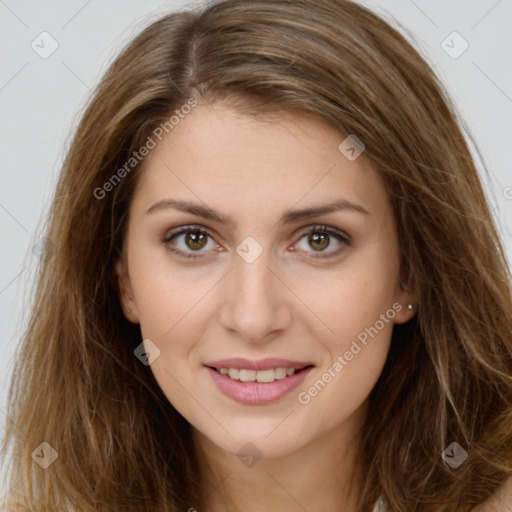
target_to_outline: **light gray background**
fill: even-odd
[[[26,322],[31,280],[38,260],[31,250],[41,237],[41,217],[46,211],[71,132],[90,92],[119,50],[144,26],[161,15],[185,5],[201,5],[202,2],[114,0],[55,0],[43,2],[32,0],[0,0],[0,238],[2,249],[0,253],[0,316],[2,328],[0,343],[0,437],[5,429],[5,403],[13,355]],[[392,21],[391,17],[398,19],[413,35],[405,34],[426,57],[446,85],[483,154],[485,163],[492,175],[491,182],[485,182],[495,218],[504,240],[509,260],[512,261],[512,236],[509,224],[512,213],[512,0],[366,0],[361,2]],[[457,58],[450,57],[440,45],[455,30],[469,43],[468,49]],[[58,42],[58,49],[45,60],[31,48],[32,40],[42,46],[39,36],[45,30]],[[449,38],[446,43],[455,53],[462,48],[460,40]],[[0,473],[0,501],[8,491]]]

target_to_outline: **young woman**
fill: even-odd
[[[509,269],[482,188],[454,108],[428,64],[395,29],[365,8],[346,0],[225,0],[196,13],[171,14],[150,25],[119,56],[100,83],[80,123],[63,167],[48,223],[47,237],[56,249],[44,257],[30,323],[22,341],[11,388],[4,456],[11,453],[10,489],[5,502],[8,511],[233,511],[456,512],[510,510],[512,465],[512,306]]]

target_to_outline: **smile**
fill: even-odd
[[[300,385],[308,373],[314,368],[312,364],[273,359],[257,362],[239,359],[232,359],[212,363],[205,366],[217,387],[222,394],[240,403],[251,405],[264,405],[280,400]]]

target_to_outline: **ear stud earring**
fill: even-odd
[[[129,309],[124,299],[123,298],[123,303],[124,303],[126,310],[127,308],[128,313],[131,313],[132,312],[131,309]]]
[[[409,310],[413,310],[414,308],[414,306],[412,304],[408,304],[407,307]]]

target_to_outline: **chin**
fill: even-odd
[[[285,425],[289,418],[283,421],[286,415],[278,421],[274,419],[260,422],[254,420],[242,419],[236,423],[225,424],[224,426],[231,435],[225,432],[206,430],[201,431],[202,436],[207,438],[209,442],[225,452],[241,458],[246,456],[255,458],[276,459],[287,456],[300,449],[307,443],[312,429],[308,429],[308,435],[291,432],[289,424]]]

